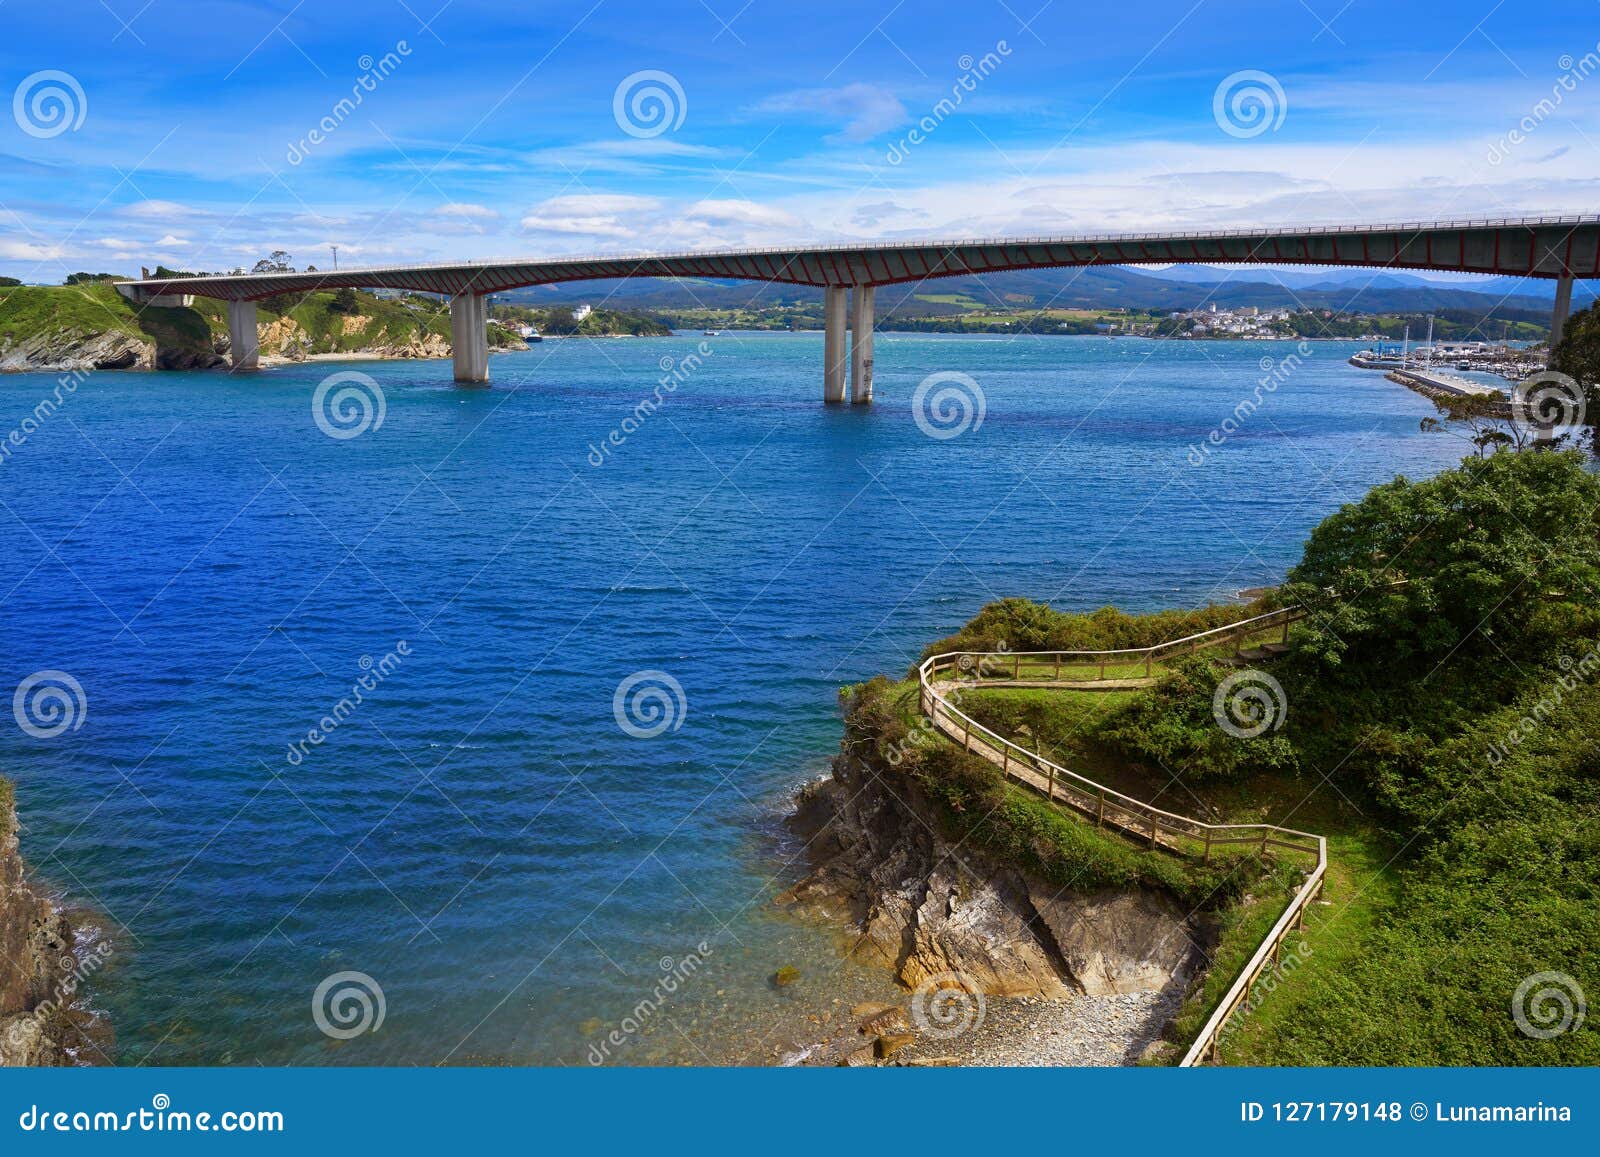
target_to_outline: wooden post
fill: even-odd
[[[1097,813],[1096,820],[1097,826],[1103,825],[1105,806],[1105,798],[1104,789],[1100,788],[1099,792]]]
[[[1049,767],[1049,796],[1052,801],[1055,799],[1055,767],[1052,763]]]
[[[1102,658],[1099,665],[1099,678],[1102,683],[1105,679],[1106,665],[1106,661]]]
[[[1054,678],[1055,680],[1059,681],[1061,670],[1061,656],[1059,652],[1055,655]]]
[[[964,750],[971,751],[971,724],[970,717],[964,720]]]
[[[1013,680],[1019,679],[1020,669],[1020,655],[1016,655],[1014,658]]]
[[[1153,653],[1148,651],[1146,653],[1145,673],[1147,678],[1152,676],[1152,671]]]
[[[1205,831],[1205,842],[1202,863],[1209,864],[1209,857],[1211,849],[1212,833],[1211,828],[1208,826]]]
[[[1290,626],[1291,622],[1292,621],[1286,618],[1283,625],[1282,641],[1285,645],[1289,642]]]
[[[1158,832],[1158,825],[1155,815],[1149,816],[1150,828],[1150,843],[1154,847],[1159,845]]]

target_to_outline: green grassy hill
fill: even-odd
[[[1419,484],[1398,478],[1331,516],[1316,529],[1281,595],[1310,608],[1286,654],[1253,660],[1253,669],[1277,682],[1273,729],[1242,739],[1219,726],[1214,697],[1221,680],[1241,669],[1211,652],[1173,662],[1152,687],[1108,692],[1018,689],[968,690],[961,705],[986,726],[1131,795],[1214,822],[1268,822],[1328,835],[1330,864],[1324,892],[1286,954],[1295,963],[1266,973],[1255,1009],[1225,1033],[1225,1063],[1272,1065],[1600,1065],[1600,1033],[1576,1014],[1585,994],[1600,990],[1600,747],[1600,478],[1575,451],[1493,454]],[[938,650],[1137,646],[1211,625],[1215,610],[1156,616],[1068,615],[1018,599],[991,605]],[[1250,898],[1221,907],[1222,935],[1211,974],[1177,1020],[1176,1036],[1191,1039],[1282,906],[1282,896],[1257,883]],[[993,797],[953,802],[972,842],[1012,851],[1024,868],[1039,851]],[[986,774],[953,746],[937,760],[917,763],[931,790],[970,796]],[[1178,890],[1197,881],[1166,878],[1142,865],[1143,879]],[[1107,855],[1099,874],[1127,874],[1122,851]],[[1078,856],[1100,855],[1096,841],[1077,840]]]

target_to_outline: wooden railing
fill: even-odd
[[[942,734],[999,766],[1006,777],[1093,818],[1097,824],[1114,827],[1154,845],[1208,862],[1216,848],[1245,844],[1260,852],[1275,848],[1314,857],[1314,864],[1286,908],[1219,1003],[1179,1064],[1181,1068],[1220,1059],[1220,1038],[1231,1017],[1247,1002],[1251,989],[1271,962],[1276,965],[1287,933],[1303,925],[1305,910],[1321,890],[1327,867],[1326,837],[1270,824],[1213,824],[1164,810],[1082,776],[1002,736],[962,711],[945,693],[947,688],[1017,683],[1024,659],[1034,666],[1059,670],[1101,661],[1100,656],[1136,657],[1148,666],[1161,657],[1187,653],[1283,624],[1287,639],[1287,624],[1304,614],[1297,608],[1287,608],[1150,648],[1104,652],[953,652],[932,656],[918,667],[919,710]],[[1009,666],[1010,673],[992,674]]]
[[[1281,629],[1280,641],[1288,642],[1290,624],[1307,616],[1304,607],[1290,606],[1149,647],[1108,650],[1017,652],[959,652],[934,657],[942,660],[956,655],[963,667],[963,676],[976,671],[985,682],[1000,682],[1075,681],[1072,676],[1092,673],[1100,681],[1123,676],[1151,679],[1156,664],[1171,658],[1195,653],[1228,642],[1277,632]]]

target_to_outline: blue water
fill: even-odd
[[[607,1060],[695,1060],[766,1054],[810,1009],[887,982],[841,966],[831,933],[775,915],[769,897],[794,875],[775,820],[795,786],[821,773],[838,740],[837,688],[880,671],[902,671],[924,642],[954,628],[991,598],[1021,594],[1071,608],[1190,606],[1279,578],[1318,519],[1399,471],[1424,476],[1455,461],[1462,444],[1417,428],[1433,407],[1402,387],[1344,364],[1357,343],[1320,343],[1198,467],[1189,449],[1230,416],[1289,343],[1157,343],[1137,339],[878,336],[875,406],[823,408],[820,335],[728,334],[655,339],[554,341],[494,360],[492,389],[453,388],[445,362],[317,363],[236,379],[220,374],[94,374],[12,447],[0,468],[0,586],[6,618],[0,700],[35,671],[65,671],[84,689],[77,729],[37,739],[4,717],[0,771],[17,781],[28,856],[65,898],[97,912],[117,950],[90,990],[115,1027],[120,1063],[585,1063],[593,1046],[691,952],[702,967]],[[322,979],[346,969],[369,975],[384,991],[384,1025],[346,1042],[318,1030],[311,999]],[[347,440],[328,437],[313,419],[313,390],[340,369],[371,374],[384,394],[383,424]],[[970,374],[986,400],[982,426],[939,440],[913,421],[912,392],[934,371]],[[623,679],[652,670],[676,680],[663,704],[675,726],[641,739],[619,728],[612,699]],[[589,459],[672,365],[704,339],[714,352],[598,465]],[[0,424],[20,428],[56,377],[0,377]],[[367,668],[386,674],[330,731],[319,725]],[[803,981],[779,993],[766,978],[789,963]]]

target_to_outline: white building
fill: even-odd
[[[572,317],[575,322],[581,322],[593,312],[590,304],[584,303],[572,310]]]

